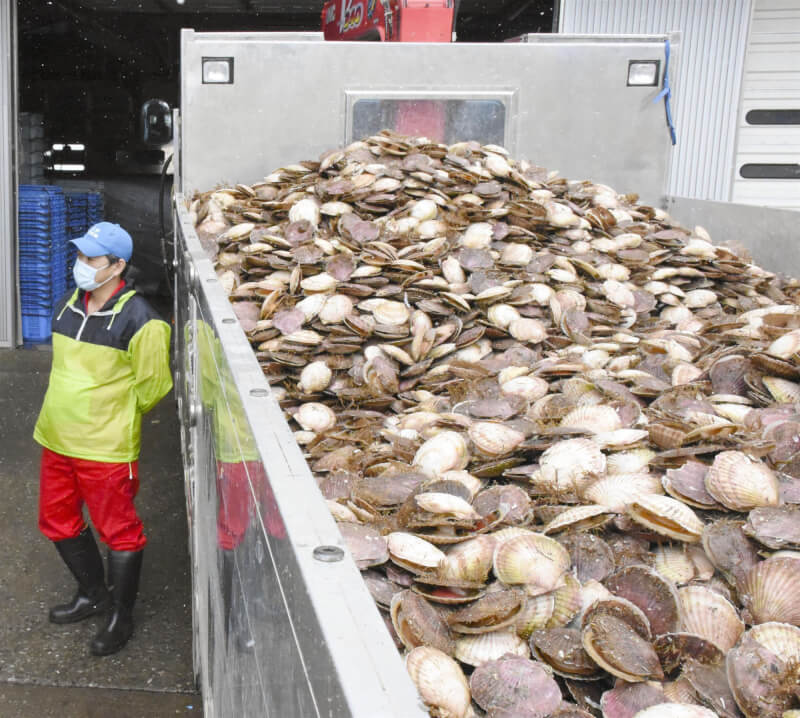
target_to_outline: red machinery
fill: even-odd
[[[452,42],[458,0],[328,0],[322,8],[322,27],[325,40],[354,41],[433,42]],[[402,134],[426,136],[434,140],[443,141],[446,121],[446,107],[439,100],[396,100],[394,129]]]
[[[326,40],[369,40],[411,42],[451,42],[456,12],[454,0],[328,0],[322,8],[322,28]]]

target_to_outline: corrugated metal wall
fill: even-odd
[[[742,73],[752,0],[732,0],[724,2],[717,0],[561,0],[559,33],[664,33],[677,30],[682,33],[677,73],[670,71],[673,93],[673,116],[677,130],[678,144],[674,147],[667,193],[701,199],[730,200],[733,171],[736,125]]]
[[[795,175],[800,164],[800,123],[796,120],[791,124],[772,124],[776,118],[748,116],[749,111],[778,110],[800,110],[800,0],[755,0],[744,69],[733,190],[733,201],[738,202],[800,210],[800,175],[794,179],[752,178],[741,178],[740,169],[744,164],[755,165],[767,165],[759,170],[770,174],[769,165],[795,165]]]
[[[16,345],[16,313],[17,309],[16,294],[16,236],[15,183],[13,154],[16,143],[15,120],[16,103],[15,92],[15,79],[16,53],[15,2],[0,2],[0,347],[7,347]]]

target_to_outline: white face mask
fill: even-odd
[[[97,272],[105,269],[111,266],[110,264],[100,268],[95,268],[84,262],[79,259],[77,259],[73,269],[73,275],[76,285],[81,289],[88,292],[93,291],[113,279],[115,275],[112,275],[102,282],[98,283],[96,279]]]

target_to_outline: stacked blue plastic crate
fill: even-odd
[[[55,304],[66,291],[66,205],[63,191],[59,187],[36,185],[20,185],[19,190],[19,261],[23,340],[31,342],[45,342],[51,335],[51,319]]]
[[[88,222],[89,210],[89,192],[67,192],[65,195],[66,205],[67,235],[68,241],[84,235],[93,222]],[[75,287],[72,274],[72,270],[77,254],[77,249],[74,244],[68,242],[66,253],[66,268],[65,279],[68,290]]]
[[[87,224],[89,227],[104,220],[104,202],[102,193],[93,191],[87,193]]]

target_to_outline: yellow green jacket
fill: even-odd
[[[151,410],[172,386],[169,362],[170,326],[156,315],[145,299],[130,289],[114,296],[98,311],[86,316],[83,290],[77,290],[61,299],[56,308],[52,324],[52,365],[47,392],[34,432],[34,439],[48,449],[67,456],[105,462],[130,462],[138,459],[141,440],[141,416]]]

